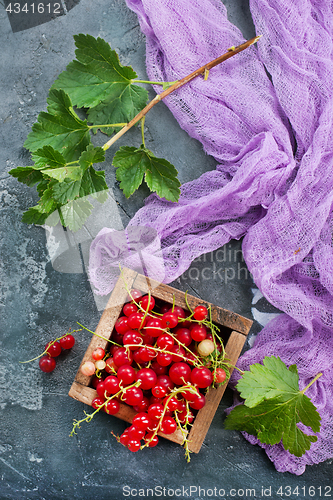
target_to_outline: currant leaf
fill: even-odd
[[[242,378],[236,386],[241,392],[242,397],[245,398],[244,404],[236,406],[227,417],[225,423],[225,428],[243,431],[258,437],[261,443],[274,445],[281,441],[286,450],[298,457],[303,455],[317,439],[317,436],[307,434],[296,425],[300,422],[315,432],[319,432],[321,418],[314,405],[304,392],[299,390],[299,379],[297,367],[293,365],[287,368],[279,357],[264,357],[263,365],[255,364],[251,366],[251,370],[243,374]]]
[[[73,231],[79,230],[83,225],[90,215],[93,208],[93,206],[88,200],[84,198],[80,198],[76,200],[73,200],[65,205],[61,207],[61,212],[64,225]]]
[[[141,184],[144,178],[149,188],[159,196],[174,202],[178,201],[180,191],[179,187],[180,183],[177,177],[177,171],[173,165],[166,160],[155,157],[152,152],[143,147],[139,148],[124,146],[119,149],[115,155],[113,161],[113,165],[117,170],[116,176],[120,183],[120,187],[128,198]]]
[[[82,121],[73,110],[71,101],[68,95],[62,90],[51,89],[47,100],[48,104],[47,112],[41,112],[38,117],[38,122],[32,126],[32,130],[25,141],[24,146],[30,151],[35,153],[34,156],[39,156],[36,151],[50,145],[55,150],[60,151],[63,158],[68,162],[78,159],[90,142],[89,128],[86,120]]]
[[[29,224],[35,224],[40,225],[44,224],[47,219],[49,215],[46,213],[42,212],[39,206],[37,205],[38,206],[31,207],[26,211],[23,213],[22,218],[22,222]]]
[[[47,145],[39,149],[33,153],[32,158],[34,162],[34,169],[43,169],[46,167],[57,168],[64,167],[66,163],[64,156],[60,152],[56,150],[50,145]]]
[[[121,65],[117,54],[106,41],[100,38],[95,39],[92,35],[79,34],[74,36],[76,48],[76,60],[72,61],[54,83],[52,88],[64,90],[71,97],[73,104],[80,108],[96,108],[92,111],[88,111],[89,121],[94,124],[107,124],[130,121],[145,105],[148,99],[148,94],[146,90],[132,83],[137,76],[131,67]],[[109,128],[107,132],[111,133],[113,129]],[[98,107],[102,102],[103,106]]]
[[[43,176],[41,172],[37,170],[35,170],[34,166],[27,166],[25,167],[18,167],[13,169],[9,171],[9,174],[16,178],[17,178],[18,181],[23,183],[30,187],[34,186],[36,183],[40,182],[43,178]]]
[[[79,163],[81,167],[82,171],[84,171],[95,163],[97,163],[105,161],[105,151],[100,147],[94,147],[91,143],[87,148],[81,155],[79,159]]]

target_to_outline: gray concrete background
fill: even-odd
[[[84,405],[69,398],[67,394],[91,336],[86,331],[76,334],[77,342],[72,352],[61,355],[56,370],[50,374],[43,374],[38,367],[38,362],[22,365],[18,361],[32,358],[42,351],[46,342],[65,333],[79,321],[94,330],[100,317],[85,273],[61,273],[52,268],[44,228],[24,225],[20,221],[22,212],[38,200],[35,191],[19,183],[8,175],[8,171],[17,166],[29,164],[30,157],[23,144],[40,111],[45,109],[48,90],[57,76],[74,56],[73,35],[80,32],[103,37],[118,51],[122,63],[132,65],[141,78],[145,78],[145,42],[136,17],[121,0],[67,1],[67,13],[55,20],[26,30],[13,33],[4,6],[0,0],[0,206],[1,210],[0,281],[1,338],[0,343],[0,499],[34,500],[91,499],[110,500],[123,498],[123,486],[134,488],[153,488],[157,486],[169,488],[187,487],[242,489],[234,498],[245,498],[246,489],[256,488],[256,499],[262,498],[261,489],[272,487],[272,498],[282,498],[274,494],[280,486],[303,487],[329,485],[331,462],[309,467],[301,477],[278,473],[262,450],[249,444],[239,433],[223,429],[224,409],[232,404],[232,392],[227,390],[199,455],[193,455],[190,464],[186,463],[181,448],[164,440],[154,449],[132,454],[116,443],[110,432],[120,433],[126,425],[112,416],[99,415],[89,424],[83,424],[76,437],[69,438],[73,419],[83,417]],[[225,247],[232,254],[223,262],[221,250],[199,258],[174,286],[255,320],[249,341],[276,311],[261,297],[246,271],[239,252],[241,242],[232,242]],[[214,160],[204,155],[200,145],[184,133],[162,103],[147,116],[147,144],[156,154],[165,157],[177,166],[183,183],[216,166]],[[118,145],[108,151],[105,165],[108,185],[113,189],[124,226],[142,204],[147,192],[143,187],[128,200],[120,192],[110,163]],[[254,32],[246,0],[225,1],[231,20],[241,28],[245,37],[252,37]],[[137,145],[140,139],[139,130],[132,130],[121,143]],[[234,270],[235,277],[225,283],[225,266]],[[203,499],[203,494],[193,494],[190,498]],[[105,137],[98,136],[95,143],[102,144]],[[314,498],[307,494],[292,498]]]

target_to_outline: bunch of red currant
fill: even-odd
[[[86,361],[81,367],[82,374],[89,376],[93,375],[92,384],[98,394],[91,404],[96,412],[102,410],[109,414],[115,414],[119,412],[121,401],[133,407],[137,413],[130,426],[116,439],[130,450],[134,452],[145,446],[154,447],[158,442],[157,433],[171,434],[180,429],[184,437],[184,446],[188,453],[186,437],[188,429],[195,417],[195,413],[205,405],[205,391],[215,384],[224,383],[229,374],[223,343],[218,334],[218,329],[209,317],[209,312],[205,306],[198,306],[192,311],[186,313],[183,308],[166,304],[155,304],[155,299],[150,294],[142,296],[139,290],[131,290],[130,299],[123,307],[122,314],[117,321],[110,341],[112,345],[108,353],[101,348],[94,349],[91,361]],[[75,422],[72,434],[81,422],[91,420],[92,414],[86,418]]]
[[[42,356],[39,361],[39,366],[42,371],[48,373],[53,371],[56,366],[56,362],[54,358],[58,357],[61,353],[63,349],[66,350],[70,349],[74,346],[75,342],[75,338],[71,334],[67,334],[54,341],[51,341],[46,344],[45,349]]]

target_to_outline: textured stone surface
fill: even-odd
[[[89,424],[83,424],[76,437],[68,438],[74,418],[82,418],[84,406],[66,396],[90,337],[89,332],[79,332],[73,352],[61,355],[56,370],[50,374],[40,372],[37,361],[29,364],[19,364],[20,360],[30,359],[42,351],[46,342],[76,327],[76,320],[94,330],[100,317],[85,273],[61,273],[52,268],[44,228],[24,225],[20,221],[22,212],[37,201],[35,191],[19,183],[7,174],[12,167],[29,164],[29,155],[22,144],[41,110],[45,109],[48,90],[55,79],[73,57],[74,45],[72,35],[81,32],[103,37],[118,51],[122,64],[131,64],[141,77],[145,77],[145,44],[136,17],[121,0],[67,0],[65,15],[42,25],[13,33],[4,7],[0,3],[0,103],[0,208],[1,212],[0,279],[1,336],[0,341],[0,499],[34,500],[123,499],[123,486],[134,488],[187,488],[179,497],[187,498],[188,487],[225,489],[228,496],[230,488],[243,489],[233,498],[245,498],[246,489],[254,488],[257,494],[247,493],[253,498],[262,498],[261,489],[272,487],[272,497],[279,486],[304,486],[329,484],[330,463],[313,466],[300,478],[278,474],[262,450],[249,444],[239,433],[223,430],[224,409],[232,404],[232,395],[229,390],[223,399],[201,452],[187,465],[180,447],[165,441],[154,449],[132,454],[116,442],[110,431],[120,432],[126,427],[124,423],[106,415],[99,415]],[[259,294],[248,274],[240,252],[240,242],[233,242],[211,254],[201,257],[172,285],[255,320],[252,337],[274,311]],[[183,132],[165,106],[161,104],[153,109],[146,121],[148,147],[177,165],[183,183],[214,167],[214,161],[202,153],[201,146]],[[108,150],[106,165],[108,185],[113,189],[124,225],[143,203],[147,190],[143,187],[128,200],[120,193],[111,164],[115,148]],[[246,37],[252,36],[253,30],[246,1],[228,2],[230,19],[240,27]],[[135,145],[140,141],[140,130],[133,130],[119,143]],[[191,498],[200,499],[205,495],[191,490]],[[103,144],[105,138],[97,135],[96,143]],[[165,498],[173,494],[166,491]]]

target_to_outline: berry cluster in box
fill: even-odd
[[[106,323],[102,316],[102,327],[95,332],[101,339],[107,338],[103,345],[96,345],[96,341],[92,342],[81,365],[69,395],[83,401],[89,399],[95,411],[81,420],[74,421],[73,434],[83,421],[90,421],[95,414],[101,411],[118,416],[132,424],[116,439],[133,452],[145,447],[154,447],[161,435],[183,444],[188,460],[190,451],[197,451],[195,435],[201,435],[200,428],[195,428],[200,412],[204,412],[208,400],[207,421],[209,426],[221,397],[233,366],[237,359],[246,337],[241,335],[237,347],[237,358],[231,349],[231,356],[227,355],[224,343],[235,333],[229,328],[212,320],[212,306],[178,291],[164,298],[165,292],[175,290],[165,285],[154,286],[141,276],[140,288],[130,288],[124,284],[128,294],[118,312],[110,333],[105,331]],[[79,385],[85,377],[94,391],[94,395],[84,388],[84,398]],[[231,324],[242,317],[231,314]],[[243,318],[247,324],[245,330],[252,323]],[[183,300],[178,305],[180,294]],[[193,298],[197,303],[193,308]],[[245,324],[240,320],[239,325]]]

